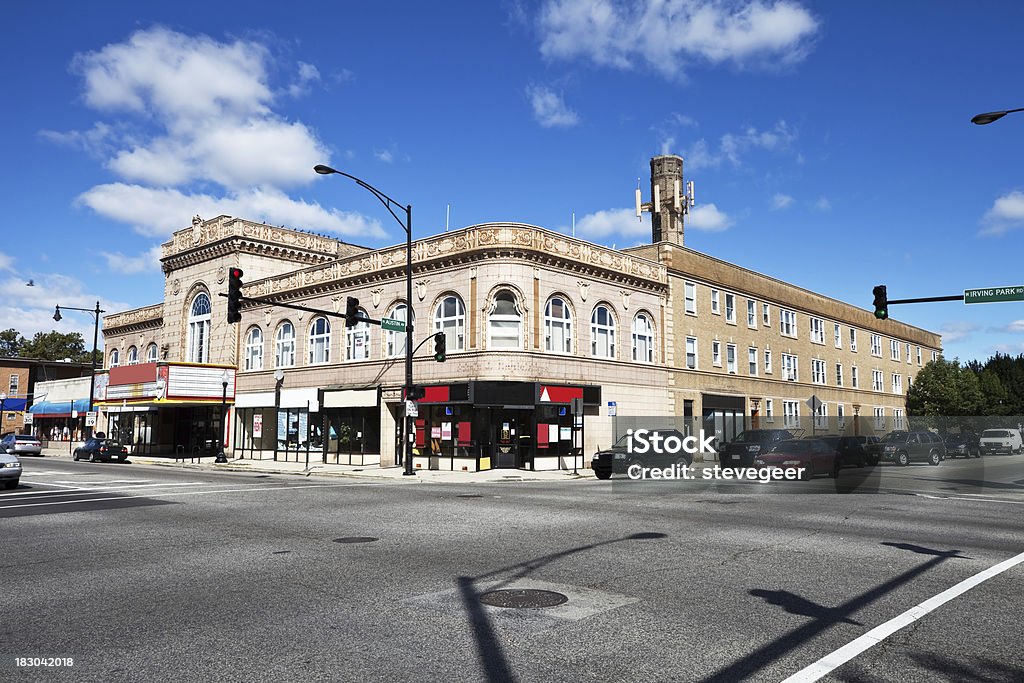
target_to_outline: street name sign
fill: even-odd
[[[1024,301],[1024,286],[1011,286],[1007,287],[1000,287],[969,289],[964,290],[964,304],[986,303],[1016,301]]]
[[[406,329],[406,325],[405,321],[387,318],[383,318],[381,321],[381,329],[398,332],[404,332]]]

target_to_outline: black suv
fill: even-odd
[[[837,454],[837,467],[848,467],[852,466],[863,467],[871,461],[865,447],[868,437],[856,436],[825,435],[818,438],[828,444]]]
[[[775,444],[780,441],[797,438],[793,433],[785,429],[758,429],[754,430],[747,430],[737,435],[733,441],[721,444],[719,448],[720,466],[725,467],[750,467],[759,453],[766,452]]]
[[[936,466],[945,459],[946,451],[945,445],[940,435],[927,431],[894,431],[885,435],[879,442],[872,447],[882,460],[890,460],[899,465],[904,466],[914,461],[923,461]]]
[[[655,453],[651,448],[645,453],[629,452],[629,435],[623,435],[610,448],[599,451],[593,456],[591,467],[598,479],[609,479],[613,473],[625,474],[631,465],[638,464],[642,467],[663,468],[677,465],[692,465],[692,455],[684,451],[676,453]],[[655,435],[663,439],[672,435],[681,442],[686,437],[680,431],[673,429],[653,429],[645,440],[650,442]],[[638,443],[634,441],[634,448],[638,447]]]

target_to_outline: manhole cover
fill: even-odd
[[[490,606],[506,608],[545,608],[560,605],[568,601],[568,596],[553,591],[534,589],[503,589],[484,593],[479,596],[479,602]]]
[[[352,537],[345,537],[334,539],[333,542],[345,544],[356,543],[367,543],[376,541],[380,538],[363,536],[354,536]]]

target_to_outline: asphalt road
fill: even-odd
[[[0,493],[0,680],[174,681],[693,681],[782,680],[955,585],[1024,552],[1024,456],[989,457],[910,467],[844,471],[838,482],[639,482],[585,480],[550,483],[438,484],[247,474],[26,458],[22,487]],[[1024,627],[1020,624],[1024,566],[1020,563],[950,600],[829,672],[822,681],[1019,681],[1024,679]],[[551,590],[569,598],[562,606],[511,610],[482,604],[480,594],[502,588]],[[15,657],[74,658],[72,667],[16,666]],[[377,538],[365,543],[337,543],[352,536]]]

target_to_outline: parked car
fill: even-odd
[[[757,468],[804,468],[802,480],[808,480],[813,476],[819,474],[835,476],[837,472],[838,455],[835,449],[822,439],[810,438],[790,439],[774,442],[764,452],[758,453],[750,463]]]
[[[647,453],[629,453],[629,436],[623,436],[609,448],[595,453],[590,466],[598,479],[608,479],[613,474],[625,474],[632,464],[638,464],[643,467],[662,468],[669,467],[675,464],[684,465],[692,465],[692,455],[683,451],[676,453],[655,453],[649,449]],[[682,441],[685,435],[675,429],[657,429],[651,430],[651,436],[656,434],[662,438],[673,436]]]
[[[88,440],[80,447],[73,450],[73,460],[78,461],[82,459],[86,459],[90,462],[105,461],[111,462],[118,461],[126,461],[128,453],[125,447],[113,440],[92,438]]]
[[[885,435],[875,447],[880,449],[880,457],[884,460],[889,460],[899,465],[904,466],[915,461],[923,461],[936,466],[945,458],[945,446],[943,440],[937,434],[927,431],[894,431]]]
[[[839,467],[863,467],[868,464],[869,458],[865,446],[867,437],[853,436],[826,435],[819,438],[837,452]]]
[[[960,456],[968,458],[972,456],[981,458],[980,440],[977,434],[969,433],[955,433],[947,434],[945,438],[945,442],[947,457],[953,458]]]
[[[719,448],[719,459],[722,467],[750,467],[759,453],[768,451],[780,441],[794,439],[795,435],[787,429],[758,429],[756,430],[747,430],[739,434],[732,441],[722,443]]]
[[[980,450],[982,454],[1004,452],[1009,454],[1020,453],[1024,448],[1020,433],[1017,429],[990,429],[982,432],[979,441]]]
[[[21,462],[16,455],[3,452],[0,455],[0,482],[6,489],[13,489],[17,487],[19,483],[22,470]]]
[[[41,444],[37,437],[30,435],[20,435],[11,433],[0,439],[0,452],[21,455],[41,455]]]

